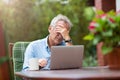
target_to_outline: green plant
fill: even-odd
[[[112,11],[110,11],[106,13],[102,11],[100,11],[96,12],[96,15],[90,23],[89,27],[88,28],[90,32],[89,33],[89,34],[84,37],[84,40],[90,40],[92,44],[92,45],[96,45],[101,42],[103,42],[102,51],[103,54],[106,54],[112,51],[114,49],[112,48],[118,46],[120,39],[120,12],[115,13],[117,12],[110,10]]]
[[[9,58],[6,56],[5,57],[1,57],[0,60],[0,64],[4,63],[4,62],[8,61]]]

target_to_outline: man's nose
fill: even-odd
[[[59,36],[61,34],[58,32],[56,32],[57,36]]]

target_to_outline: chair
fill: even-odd
[[[15,72],[23,70],[22,69],[23,64],[24,60],[24,53],[26,49],[26,48],[30,42],[24,42],[20,41],[22,42],[10,43],[9,44],[9,53],[12,58],[12,60],[10,64],[11,64],[14,71]],[[17,80],[21,80],[23,79],[19,79],[21,78],[15,76],[14,79]]]

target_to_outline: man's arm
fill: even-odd
[[[32,58],[33,58],[33,50],[31,45],[29,44],[27,48],[26,49],[25,54],[24,52],[24,57],[23,70],[28,70],[29,68],[29,59]]]

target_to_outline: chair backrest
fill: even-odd
[[[14,44],[12,48],[12,52],[13,66],[14,72],[17,72],[22,70],[22,68],[24,60],[24,53],[26,49],[26,48],[30,42],[26,42],[20,41],[22,42],[18,42],[14,43]],[[15,80],[23,80],[17,77],[15,77]]]
[[[23,64],[24,60],[24,53],[26,49],[26,48],[30,42],[16,42],[13,47],[13,61],[14,71],[16,72],[17,71],[21,71],[22,69]]]

